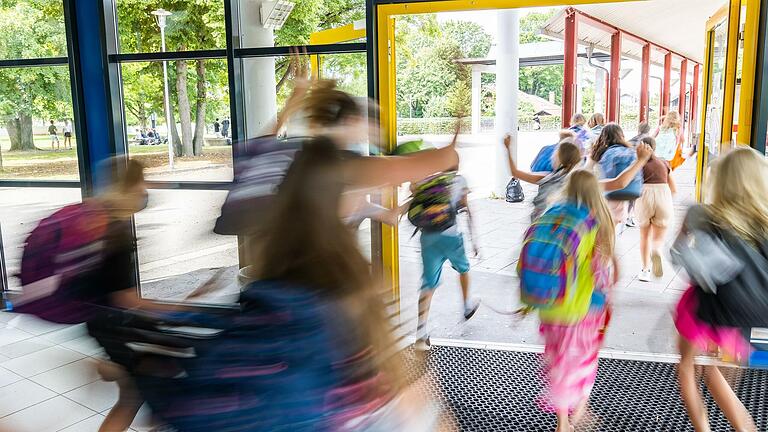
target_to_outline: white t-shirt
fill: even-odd
[[[451,186],[451,203],[457,210],[460,204],[463,199],[469,192],[468,184],[465,178],[459,175],[456,175]],[[444,234],[457,235],[461,233],[459,226],[458,219],[457,223],[443,231]]]

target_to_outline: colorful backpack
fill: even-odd
[[[554,205],[534,222],[525,235],[518,266],[521,301],[528,306],[539,310],[540,315],[551,321],[564,322],[574,322],[584,317],[589,309],[594,284],[591,257],[594,247],[597,231],[596,221],[590,216],[588,209],[568,203]]]
[[[21,295],[13,299],[13,312],[30,314],[49,321],[62,324],[75,324],[87,321],[93,314],[95,307],[78,298],[75,285],[80,277],[96,268],[102,262],[109,221],[109,217],[105,209],[92,201],[64,207],[41,221],[27,238],[22,256],[20,278],[22,289]]]
[[[457,216],[457,209],[452,199],[452,189],[456,175],[454,171],[435,175],[419,183],[416,187],[408,211],[408,220],[418,229],[428,232],[441,232],[455,225]]]

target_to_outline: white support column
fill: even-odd
[[[517,115],[519,83],[519,12],[515,9],[497,11],[498,31],[496,95],[496,133],[497,137],[495,153],[495,172],[494,191],[498,194],[504,195],[506,185],[510,178],[510,173],[502,143],[505,135],[510,132],[517,139],[518,119]],[[513,156],[517,158],[517,147],[513,149]]]
[[[276,119],[277,111],[277,102],[274,58],[265,57],[263,58],[250,58],[243,61],[243,75],[245,82],[243,90],[245,105],[245,118],[246,136],[250,138],[262,134],[265,128],[271,126]],[[272,47],[274,43],[274,35],[272,29],[266,29],[261,25],[260,8],[262,0],[244,0],[241,4],[240,14],[242,33],[241,38],[243,47]]]
[[[595,68],[595,112],[599,112],[607,114],[606,91],[607,93],[606,84],[606,73],[603,69]],[[593,60],[594,63],[602,65],[600,61]]]
[[[481,96],[482,72],[476,65],[472,65],[472,99],[471,103],[472,111],[471,113],[472,117],[472,134],[479,134],[481,131]]]

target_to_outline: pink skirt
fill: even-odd
[[[747,361],[752,350],[748,340],[744,338],[741,329],[737,328],[713,326],[700,320],[697,316],[698,302],[695,289],[691,286],[683,295],[677,305],[674,320],[678,333],[686,340],[703,353],[713,352],[718,349],[726,360],[741,362]]]
[[[579,324],[568,326],[541,323],[540,330],[545,342],[545,350],[543,358],[543,377],[546,385],[545,392],[539,399],[539,404],[544,410],[552,412],[565,410],[572,411],[580,402],[589,397],[596,379],[598,368],[598,355],[604,341],[604,330],[607,323],[608,313],[604,310],[590,312]]]

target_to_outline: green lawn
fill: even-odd
[[[0,136],[0,149],[2,149],[2,157],[4,161],[24,161],[41,160],[74,159],[77,157],[75,148],[77,144],[73,136],[72,143],[73,149],[51,150],[49,135],[34,135],[35,146],[39,149],[35,151],[9,151],[10,147],[10,139],[6,136]],[[157,145],[151,146],[129,145],[129,154],[155,154],[168,153],[167,145]],[[231,148],[228,146],[205,146],[203,152],[213,151],[217,152]],[[63,145],[63,137],[60,137],[60,141]]]

